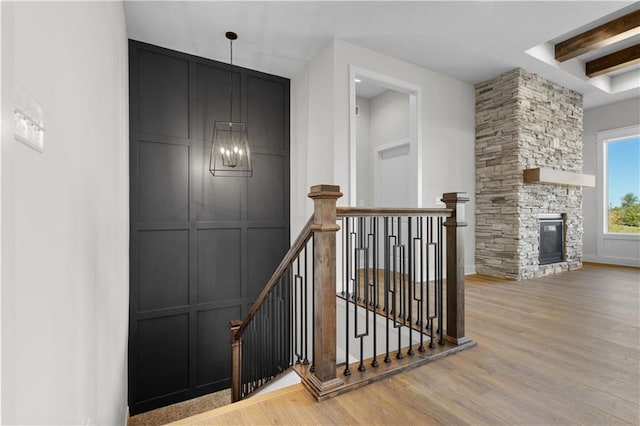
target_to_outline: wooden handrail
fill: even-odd
[[[358,217],[387,216],[391,216],[395,217],[400,216],[450,216],[454,209],[446,208],[391,208],[369,207],[336,207],[336,217]]]
[[[234,337],[236,340],[240,337],[245,329],[256,314],[266,299],[269,294],[277,284],[280,279],[293,260],[295,260],[313,234],[312,229],[313,215],[307,222],[292,245],[289,249],[265,286],[240,326],[236,329]]]

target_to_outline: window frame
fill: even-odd
[[[597,132],[597,162],[598,212],[597,216],[598,224],[598,252],[602,253],[602,245],[604,245],[604,240],[635,240],[640,241],[640,234],[622,233],[617,233],[609,232],[608,227],[608,183],[607,179],[608,163],[607,148],[609,143],[614,143],[621,140],[636,137],[640,137],[640,124],[609,130]]]

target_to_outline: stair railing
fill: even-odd
[[[299,235],[278,266],[244,320],[235,320],[230,322],[232,356],[231,375],[231,402],[239,401],[255,391],[296,363],[308,364],[310,356],[309,321],[310,304],[308,298],[311,285],[310,279],[313,275],[313,235],[311,218],[302,229]]]
[[[336,208],[336,200],[342,196],[337,185],[315,185],[308,194],[314,201],[314,213],[274,273],[244,321],[230,322],[232,353],[232,402],[242,399],[290,367],[295,366],[305,387],[319,400],[375,380],[379,365],[377,352],[382,351],[384,364],[397,360],[397,372],[410,367],[410,363],[400,361],[406,356],[416,365],[474,345],[464,334],[464,245],[460,227],[464,227],[464,205],[468,200],[466,193],[447,193],[442,196],[447,208],[436,209]],[[338,375],[336,313],[337,299],[341,299],[344,324],[341,329],[344,357],[339,363],[345,369]],[[351,359],[357,359],[353,366],[358,373],[352,376]],[[386,368],[378,377],[388,375],[392,369]],[[386,321],[386,326],[378,328],[378,321]],[[385,343],[378,344],[381,335],[385,335]],[[336,235],[339,231],[341,243],[338,247]],[[338,259],[341,273],[337,282]],[[350,344],[360,348],[350,352]],[[446,288],[442,285],[446,269]],[[342,255],[337,259],[337,247]],[[369,364],[372,372],[365,373]]]

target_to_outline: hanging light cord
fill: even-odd
[[[233,104],[233,41],[234,40],[230,39],[230,63],[229,84],[230,90],[229,94],[230,104],[230,123],[234,121],[232,120]]]

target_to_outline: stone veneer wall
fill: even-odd
[[[549,184],[523,184],[523,169],[543,167],[578,173],[582,172],[582,95],[521,69],[516,69],[489,81],[476,85],[476,267],[478,273],[521,280],[574,268],[581,267],[583,226],[582,203],[582,188]],[[563,213],[565,235],[564,262],[539,266],[539,214]]]

